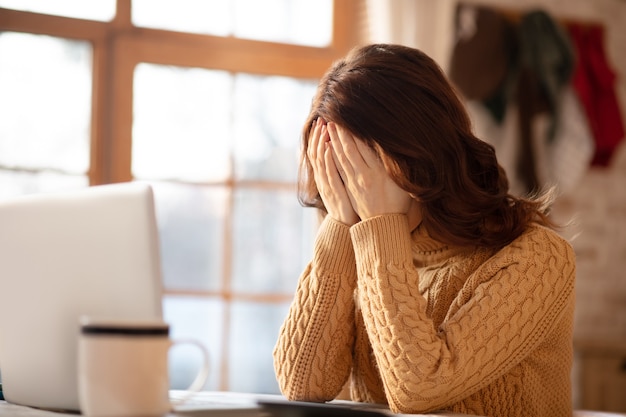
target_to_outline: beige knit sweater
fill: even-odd
[[[499,417],[569,417],[572,413],[571,397],[572,333],[574,302],[575,258],[571,246],[554,232],[535,225],[505,248],[495,251],[476,248],[453,248],[435,241],[420,227],[411,233],[406,216],[393,214],[372,218],[349,227],[326,217],[319,230],[312,261],[301,276],[293,303],[282,327],[274,352],[275,371],[283,394],[291,400],[326,401],[335,398],[349,378],[351,398],[357,401],[387,403],[393,412],[420,413],[444,409],[460,413]]]

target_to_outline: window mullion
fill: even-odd
[[[110,97],[107,102],[110,116],[110,129],[107,129],[108,133],[107,141],[110,145],[110,157],[109,164],[111,182],[123,182],[132,180],[131,167],[132,141],[133,90],[133,83],[134,71],[137,61],[127,46],[127,42],[124,36],[117,36],[111,43],[111,59],[114,64],[111,68],[109,81],[110,91]]]

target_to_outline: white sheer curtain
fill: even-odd
[[[417,48],[425,52],[439,63],[443,68],[447,69],[450,51],[454,40],[454,12],[457,0],[366,0],[370,42],[397,43]]]

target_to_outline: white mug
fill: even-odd
[[[207,349],[199,342],[192,339],[171,340],[169,336],[169,325],[161,321],[106,320],[82,317],[78,351],[78,373],[79,403],[82,414],[89,417],[142,416],[163,416],[171,411],[173,405],[169,399],[168,351],[174,344],[187,343],[194,344],[202,351],[204,362],[196,378],[188,389],[191,393],[202,389],[209,373],[209,362]]]

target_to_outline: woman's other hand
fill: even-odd
[[[338,125],[331,122],[327,127],[330,138],[330,142],[335,158],[334,164],[337,166],[354,210],[360,218],[364,220],[378,215],[396,213],[407,214],[411,206],[412,199],[409,193],[398,186],[390,177],[386,171],[382,161],[373,149],[364,142],[355,138],[350,132]]]
[[[351,200],[340,176],[334,160],[327,123],[322,118],[318,118],[314,123],[309,139],[307,154],[312,167],[316,184],[322,200],[329,215],[336,220],[350,226],[356,223],[360,220],[352,205]]]

